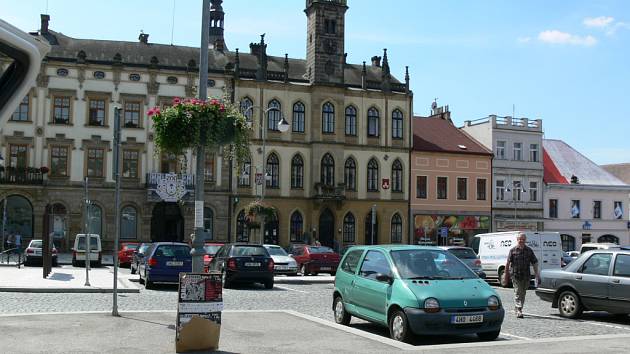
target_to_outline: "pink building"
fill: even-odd
[[[410,168],[412,186],[410,196],[410,203],[412,239],[414,244],[441,245],[470,245],[474,235],[491,231],[491,210],[492,206],[491,183],[492,153],[467,134],[453,125],[448,108],[436,108],[431,117],[414,117],[413,122],[414,132]]]

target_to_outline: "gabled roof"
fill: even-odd
[[[487,155],[491,156],[492,152],[487,149],[463,131],[454,126],[451,121],[440,117],[414,117],[412,121],[413,127],[413,151],[438,152],[442,152],[466,154]]]
[[[630,163],[619,163],[621,164],[616,164],[602,165],[601,167],[615,176],[627,184],[630,184]]]
[[[564,141],[552,139],[543,139],[543,146],[544,179],[545,183],[551,183],[570,184],[572,176],[576,176],[580,184],[591,185],[625,185],[625,183],[596,164],[564,142]]]

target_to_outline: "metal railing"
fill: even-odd
[[[43,184],[43,174],[39,168],[26,167],[22,168],[16,167],[6,167],[0,171],[0,184],[8,184],[31,185],[39,185]]]
[[[0,264],[12,265],[13,261],[16,264],[13,264],[19,268],[24,262],[24,258],[23,254],[19,248],[13,248],[0,252]]]

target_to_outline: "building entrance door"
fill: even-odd
[[[325,209],[320,216],[319,225],[319,241],[323,247],[324,246],[333,247],[334,232],[335,222],[333,213],[329,209]]]
[[[160,202],[155,205],[153,209],[151,223],[151,242],[180,242],[184,241],[184,220],[179,205],[175,203]]]

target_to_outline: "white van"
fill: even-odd
[[[80,262],[85,263],[86,257],[86,234],[77,234],[75,238],[74,246],[72,249],[73,253],[72,264],[74,266],[78,266]],[[102,263],[102,248],[100,235],[96,234],[89,234],[90,244],[90,264],[94,264],[98,267],[100,267]]]
[[[505,287],[510,285],[504,281],[504,269],[510,249],[517,245],[517,236],[522,232],[516,231],[510,231],[506,232],[500,232],[475,235],[472,247],[478,255],[481,261],[482,270],[486,273],[487,279],[500,279],[500,284]],[[558,232],[540,232],[524,231],[527,238],[526,243],[534,252],[539,262],[540,270],[547,269],[557,269],[561,268],[561,261],[563,253],[561,239]]]

